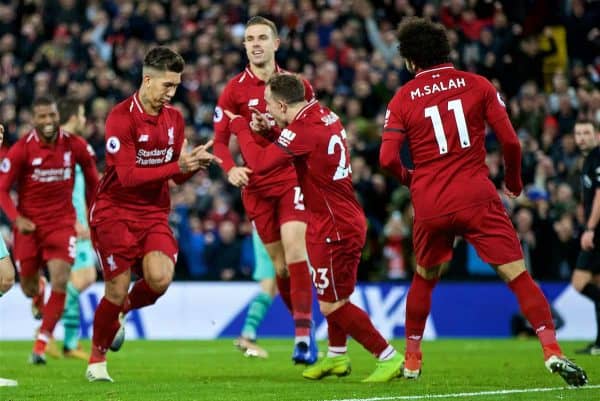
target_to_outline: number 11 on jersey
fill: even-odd
[[[446,135],[444,131],[443,124],[440,115],[438,105],[425,108],[424,113],[425,117],[430,118],[432,122],[436,141],[438,145],[440,154],[444,154],[448,153],[448,147]],[[448,110],[453,112],[458,130],[459,137],[461,148],[465,148],[470,147],[470,140],[463,109],[461,99],[456,99],[454,100],[448,101]]]

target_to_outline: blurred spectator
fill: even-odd
[[[0,1],[0,122],[6,127],[6,147],[31,128],[30,104],[37,94],[72,95],[83,101],[90,116],[84,135],[98,155],[98,167],[104,168],[104,122],[109,109],[134,91],[139,79],[143,56],[150,46],[162,43],[181,52],[187,65],[173,103],[183,114],[187,125],[186,134],[190,143],[202,143],[212,136],[212,116],[215,103],[226,81],[247,64],[242,49],[245,20],[259,12],[279,23],[281,44],[276,58],[282,67],[301,73],[312,84],[319,100],[332,108],[344,120],[351,149],[354,182],[369,221],[369,236],[360,267],[361,280],[386,277],[397,248],[394,236],[400,226],[391,213],[401,209],[404,234],[402,251],[407,266],[412,266],[410,243],[411,217],[405,189],[381,175],[376,161],[387,102],[401,85],[412,78],[397,51],[395,28],[404,16],[419,15],[445,24],[453,48],[451,59],[457,65],[486,76],[499,89],[523,146],[523,179],[527,186],[543,194],[505,202],[515,222],[519,221],[527,247],[540,249],[550,243],[552,252],[540,252],[532,260],[532,272],[545,278],[565,278],[565,270],[572,267],[572,247],[580,232],[579,179],[581,156],[573,144],[572,126],[582,115],[600,122],[600,1],[571,0],[560,9],[547,2],[452,0],[342,1],[316,2],[307,0],[274,2],[208,1],[99,1],[57,0],[20,2],[9,0]],[[253,264],[251,255],[245,251],[246,224],[238,190],[228,185],[216,168],[173,190],[173,220],[178,232],[181,249],[178,277],[245,278],[244,269]],[[489,176],[500,190],[504,175],[501,154],[493,135],[486,137]],[[545,71],[551,82],[545,82],[542,69],[546,59],[555,54],[560,58],[566,48],[568,65]],[[216,270],[206,263],[235,256],[240,260],[222,261]],[[239,160],[237,145],[233,140],[229,146]],[[464,278],[464,267],[455,274]],[[5,220],[0,229],[8,232]],[[205,256],[210,249],[215,259]],[[566,38],[556,33],[564,30]]]

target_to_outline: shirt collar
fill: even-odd
[[[141,118],[145,121],[155,124],[163,110],[160,110],[158,115],[151,115],[145,112],[142,106],[141,100],[139,98],[139,93],[137,90],[132,97],[132,103],[130,107],[130,110],[140,115]]]
[[[294,118],[293,122],[294,121],[298,120],[304,116],[308,110],[309,110],[314,106],[318,104],[318,101],[315,99],[313,99],[310,101],[304,106],[298,112]]]
[[[247,77],[249,77],[253,82],[258,83],[264,83],[264,81],[254,74],[251,69],[250,64],[248,64],[245,69],[244,71]],[[275,64],[275,72],[278,73],[282,72],[283,70],[276,62]]]
[[[423,74],[441,70],[454,69],[454,67],[452,63],[443,63],[445,64],[440,64],[427,69],[421,70],[420,69],[414,77],[418,77]]]

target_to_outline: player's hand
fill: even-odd
[[[592,230],[586,230],[581,237],[580,244],[581,242],[581,248],[586,251],[591,251],[594,247],[594,231]]]
[[[250,127],[252,131],[258,133],[262,135],[270,130],[270,122],[267,116],[263,113],[262,113],[256,108],[251,107],[249,108],[252,112],[252,120],[250,123]]]
[[[222,163],[222,160],[216,156],[207,151],[213,145],[214,141],[211,139],[207,143],[198,146],[193,149],[192,153],[199,163],[201,168],[206,168],[213,162],[220,164]]]
[[[181,172],[186,173],[195,172],[201,168],[205,168],[212,162],[221,163],[221,159],[211,154],[206,150],[212,145],[213,141],[211,140],[204,145],[200,145],[188,152],[188,144],[187,139],[184,139],[179,158],[178,163]]]
[[[23,234],[29,234],[35,231],[36,227],[35,223],[29,219],[23,216],[19,215],[16,219],[15,221],[15,225],[18,231]]]
[[[224,113],[226,114],[230,121],[230,122],[238,118],[244,118],[240,115],[234,114],[234,113],[228,110],[224,109]]]
[[[511,191],[506,187],[504,187],[503,190],[504,194],[510,198],[510,199],[514,199],[518,197],[520,194],[520,192],[515,194],[515,193]]]
[[[76,236],[78,239],[82,239],[87,240],[91,238],[90,235],[90,230],[77,221],[75,224],[75,228]]]
[[[252,172],[252,170],[246,167],[232,167],[227,174],[228,178],[228,182],[233,185],[237,187],[242,187],[248,184],[249,180],[249,176]]]

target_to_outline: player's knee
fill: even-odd
[[[585,283],[581,280],[575,279],[577,278],[572,278],[571,283],[572,286],[576,291],[581,293],[583,291],[583,287],[584,289],[586,283]]]
[[[327,316],[335,311],[341,307],[349,300],[345,299],[335,302],[331,302],[319,301],[319,306],[321,313],[325,316]]]
[[[287,249],[286,248],[285,257],[285,264],[288,265],[292,263],[296,263],[298,262],[305,261],[307,257],[305,248],[304,247],[298,246],[293,246]]]
[[[37,295],[39,287],[38,281],[33,281],[29,280],[21,279],[20,283],[23,291],[26,296],[26,297],[31,298]]]
[[[3,280],[0,280],[0,293],[5,293],[9,291],[12,287],[14,284],[14,277],[10,278],[3,278]]]
[[[62,273],[57,273],[52,275],[50,279],[52,288],[54,290],[64,291],[66,289],[69,278],[69,276],[68,272],[63,273],[61,272]]]
[[[147,276],[145,278],[148,284],[155,292],[160,293],[164,293],[172,281],[173,276],[172,272],[162,269],[164,270],[154,270]]]

